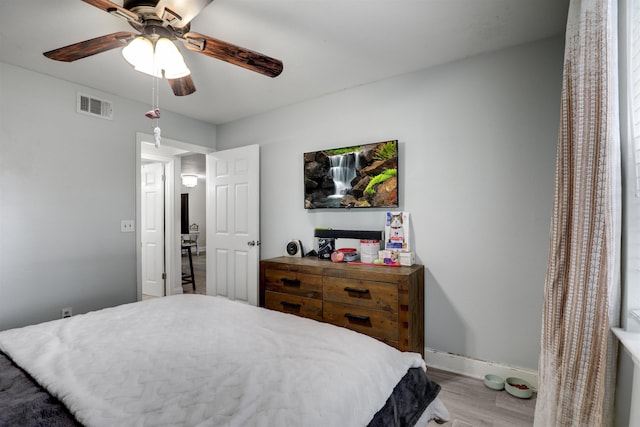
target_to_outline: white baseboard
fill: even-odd
[[[425,360],[428,367],[430,367],[460,374],[479,379],[484,379],[485,374],[492,374],[497,375],[505,379],[509,377],[517,377],[525,380],[535,387],[538,388],[538,373],[537,371],[500,364],[498,363],[469,358],[469,357],[442,352],[429,348],[425,348]]]

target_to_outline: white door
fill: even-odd
[[[164,163],[150,163],[142,166],[141,229],[142,290],[142,294],[160,297],[164,296],[165,283],[164,274]]]
[[[233,300],[239,300],[258,306],[259,277],[259,145],[251,145],[244,147],[216,152],[207,155],[206,237],[207,247],[207,260],[206,271],[207,294],[223,296]]]

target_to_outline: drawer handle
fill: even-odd
[[[283,307],[294,308],[299,309],[301,306],[301,304],[297,303],[293,303],[286,301],[281,301],[280,303]]]
[[[283,285],[288,286],[299,287],[300,285],[300,280],[298,279],[293,279],[281,278],[281,283],[282,281]]]
[[[367,322],[371,319],[370,318],[369,316],[356,315],[349,313],[345,313],[345,315],[344,316],[350,320],[355,320],[361,322]]]
[[[350,287],[346,287],[345,286],[344,291],[352,293],[365,294],[371,292],[367,289],[359,289]]]

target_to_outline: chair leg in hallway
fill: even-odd
[[[191,246],[184,246],[181,248],[187,250],[188,257],[189,261],[190,271],[190,275],[183,272],[182,275],[182,284],[188,283],[191,282],[192,284],[193,291],[195,292],[196,289],[194,272],[193,263],[192,257]]]

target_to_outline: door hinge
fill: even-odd
[[[165,182],[166,180],[166,175],[164,174],[162,174],[162,181]]]
[[[166,273],[163,272],[162,275],[162,279],[165,280],[166,280]]]

